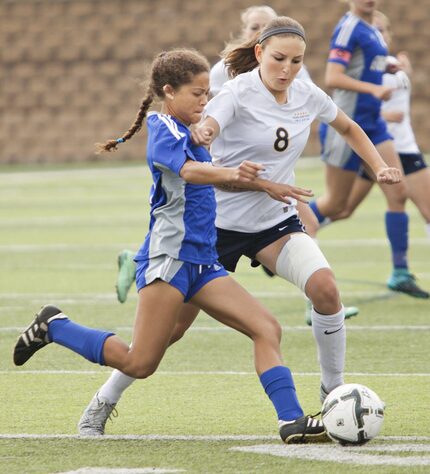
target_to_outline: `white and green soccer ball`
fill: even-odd
[[[358,384],[344,384],[333,390],[326,398],[323,404],[322,411],[322,421],[329,437],[342,445],[361,445],[366,443],[378,435],[383,425],[385,405],[376,393],[364,385]]]

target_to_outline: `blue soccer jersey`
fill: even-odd
[[[381,85],[386,66],[387,46],[381,34],[376,28],[349,12],[340,21],[334,31],[330,45],[330,52],[328,61],[344,65],[346,74],[354,79]],[[365,94],[347,90],[336,89],[333,93],[333,101],[347,114],[361,125],[369,121],[375,121],[380,115],[381,101],[370,94]]]
[[[151,189],[150,203],[151,205],[149,230],[144,243],[134,259],[140,261],[164,255],[186,262],[211,265],[217,260],[215,219],[216,205],[213,187],[209,185],[200,185],[187,183],[179,175],[181,169],[187,159],[204,162],[211,166],[211,157],[205,148],[192,143],[189,129],[173,117],[155,112],[147,117],[148,138],[147,149],[147,162],[152,174],[154,184]]]

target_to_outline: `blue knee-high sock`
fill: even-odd
[[[326,218],[326,216],[322,215],[318,208],[316,201],[317,200],[312,200],[309,204],[309,206],[315,215],[317,219],[320,224],[323,223]]]
[[[284,366],[275,366],[260,375],[260,381],[273,404],[276,410],[279,420],[289,421],[298,419],[304,414],[297,397],[294,383],[290,369]]]
[[[408,215],[404,212],[395,212],[387,211],[385,215],[385,223],[387,236],[391,245],[392,259],[394,269],[407,269],[408,267],[407,257],[408,245]]]
[[[103,347],[105,342],[108,337],[114,335],[114,333],[88,328],[75,323],[69,319],[53,320],[48,327],[48,336],[51,341],[66,347],[79,354],[90,361],[105,365],[103,353]]]

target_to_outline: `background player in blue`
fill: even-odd
[[[387,122],[388,130],[393,137],[396,150],[399,154],[404,172],[409,196],[419,210],[424,221],[426,234],[430,239],[430,171],[417,144],[411,123],[410,112],[411,82],[412,68],[407,53],[401,52],[395,57],[390,55],[387,59],[387,67],[383,77],[383,84],[394,88],[391,98],[382,103],[382,116]],[[371,190],[374,182],[362,167],[354,181],[354,185],[345,208],[339,215],[333,216],[332,220],[347,219],[355,210]],[[389,47],[391,42],[391,32],[389,18],[377,10],[374,14],[374,25],[382,34]],[[428,292],[422,292],[422,298],[429,297]]]
[[[193,132],[196,142],[211,144],[211,152],[215,166],[236,166],[245,159],[257,163],[261,160],[264,164],[265,171],[251,183],[217,188],[217,246],[220,262],[233,273],[240,258],[245,255],[254,264],[262,264],[281,277],[297,286],[313,301],[313,334],[317,345],[321,374],[321,399],[329,391],[343,383],[346,336],[344,313],[333,272],[317,244],[305,233],[293,200],[288,203],[277,198],[276,186],[294,185],[294,167],[306,144],[312,121],[316,119],[330,123],[355,147],[371,166],[380,181],[399,182],[400,170],[387,167],[360,127],[339,110],[330,98],[313,83],[295,78],[302,66],[305,47],[304,27],[289,17],[277,17],[262,30],[260,36],[232,50],[226,59],[236,77],[224,85],[220,93],[209,102],[205,110],[205,119]],[[132,378],[115,371],[86,408],[79,424],[80,434],[103,434],[106,421],[125,389],[133,382]],[[187,303],[182,309],[171,342],[177,341],[197,316],[199,308]],[[270,190],[267,185],[275,180],[278,184]],[[265,388],[271,392],[271,383]]]
[[[184,302],[188,302],[205,311],[219,321],[243,333],[253,340],[256,371],[277,412],[281,438],[287,443],[310,440],[328,441],[322,422],[304,414],[299,402],[290,370],[282,364],[280,345],[282,331],[278,322],[263,306],[232,279],[217,261],[215,218],[215,199],[212,184],[229,185],[240,183],[252,183],[263,168],[258,164],[245,161],[237,167],[212,167],[207,149],[192,144],[189,126],[199,122],[209,93],[209,65],[205,58],[196,52],[188,50],[175,50],[157,55],[152,65],[151,82],[134,124],[120,139],[108,141],[101,149],[108,151],[116,148],[118,144],[129,139],[140,129],[155,95],[162,100],[162,112],[149,115],[147,120],[148,134],[147,158],[154,180],[152,192],[150,228],[144,243],[136,256],[137,272],[138,302],[131,346],[110,332],[91,329],[73,322],[59,309],[51,305],[44,306],[27,329],[19,337],[14,350],[14,363],[21,366],[38,350],[52,342],[62,345],[93,362],[114,367],[131,377],[146,378],[155,372],[170,342]],[[288,201],[279,192],[282,202]],[[298,195],[310,193],[298,190]]]
[[[366,0],[350,0],[350,12],[345,14],[336,27],[331,40],[329,57],[326,72],[326,84],[333,89],[333,101],[360,125],[374,144],[383,158],[389,165],[401,168],[401,164],[385,122],[381,116],[381,101],[389,99],[393,91],[392,87],[383,85],[382,80],[386,64],[387,46],[381,34],[372,24],[377,2]],[[346,204],[353,185],[354,179],[362,161],[337,132],[322,125],[321,136],[323,147],[323,159],[326,164],[326,193],[310,204],[319,222],[323,223],[326,217],[330,218],[342,212]],[[387,283],[389,288],[416,297],[426,297],[427,293],[420,289],[408,268],[407,252],[408,248],[408,216],[405,211],[407,195],[406,184],[403,182],[393,187],[379,183],[387,201],[388,210],[385,215],[386,232],[391,246],[393,272]],[[309,228],[311,223],[305,222]]]

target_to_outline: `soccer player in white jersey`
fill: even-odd
[[[226,83],[220,93],[209,102],[205,110],[205,119],[193,132],[195,143],[210,145],[215,166],[235,167],[240,161],[264,162],[264,173],[248,185],[221,186],[217,191],[217,248],[220,262],[230,271],[234,271],[238,260],[243,256],[264,265],[274,273],[291,282],[305,292],[312,302],[313,333],[318,349],[318,356],[321,369],[321,400],[330,391],[343,383],[346,336],[344,313],[333,272],[318,246],[305,232],[296,211],[294,198],[303,199],[294,189],[288,203],[279,198],[283,191],[273,186],[273,180],[281,187],[287,185],[294,186],[294,167],[306,144],[313,120],[324,121],[336,129],[368,164],[380,182],[391,184],[399,182],[401,178],[400,170],[387,166],[361,128],[341,111],[325,93],[314,84],[294,79],[302,66],[306,44],[303,27],[293,19],[279,16],[265,27],[258,38],[236,48],[226,58],[226,63],[231,69],[234,79]],[[115,371],[93,398],[80,420],[79,427],[81,434],[103,435],[106,421],[126,388],[133,382],[132,378]],[[181,310],[177,325],[172,334],[171,343],[177,341],[196,318],[199,308],[186,303]],[[264,383],[266,393],[275,398],[278,388],[274,380],[267,379]],[[290,429],[288,424],[281,422],[281,431]]]
[[[426,233],[430,239],[430,171],[417,144],[411,123],[410,112],[411,86],[410,78],[412,71],[409,59],[406,53],[402,52],[395,57],[390,55],[387,59],[387,71],[383,77],[383,85],[394,89],[391,98],[382,104],[382,115],[387,122],[389,133],[394,137],[394,145],[399,155],[405,175],[405,180],[408,191],[408,195],[417,207],[424,220]],[[374,184],[372,179],[362,167],[356,179],[344,211],[331,220],[347,219],[355,210],[371,190]],[[374,14],[373,24],[382,34],[389,47],[391,43],[391,34],[389,18],[377,10]]]
[[[92,362],[118,369],[129,377],[147,378],[155,372],[169,344],[184,303],[203,309],[219,321],[241,332],[253,341],[255,367],[260,380],[278,415],[281,437],[284,442],[291,443],[311,440],[329,441],[321,420],[305,415],[298,400],[291,371],[283,365],[280,345],[282,329],[275,318],[229,275],[217,260],[215,217],[216,204],[212,185],[242,183],[251,185],[262,168],[261,164],[245,161],[237,167],[215,167],[210,164],[211,158],[206,148],[192,143],[189,125],[200,122],[209,94],[209,65],[206,59],[195,51],[182,49],[159,53],[152,64],[151,81],[133,125],[120,139],[110,140],[100,146],[103,151],[115,150],[117,145],[130,139],[141,128],[145,117],[148,131],[147,159],[153,180],[149,231],[136,257],[138,300],[131,346],[112,333],[89,328],[74,322],[59,309],[51,305],[44,306],[27,329],[20,335],[14,350],[14,363],[20,367],[39,350],[51,343],[62,345]],[[300,196],[310,196],[309,191],[287,185],[276,185],[263,181],[260,190],[273,194],[285,204],[290,193]],[[162,102],[161,113],[147,113],[156,95]]]

